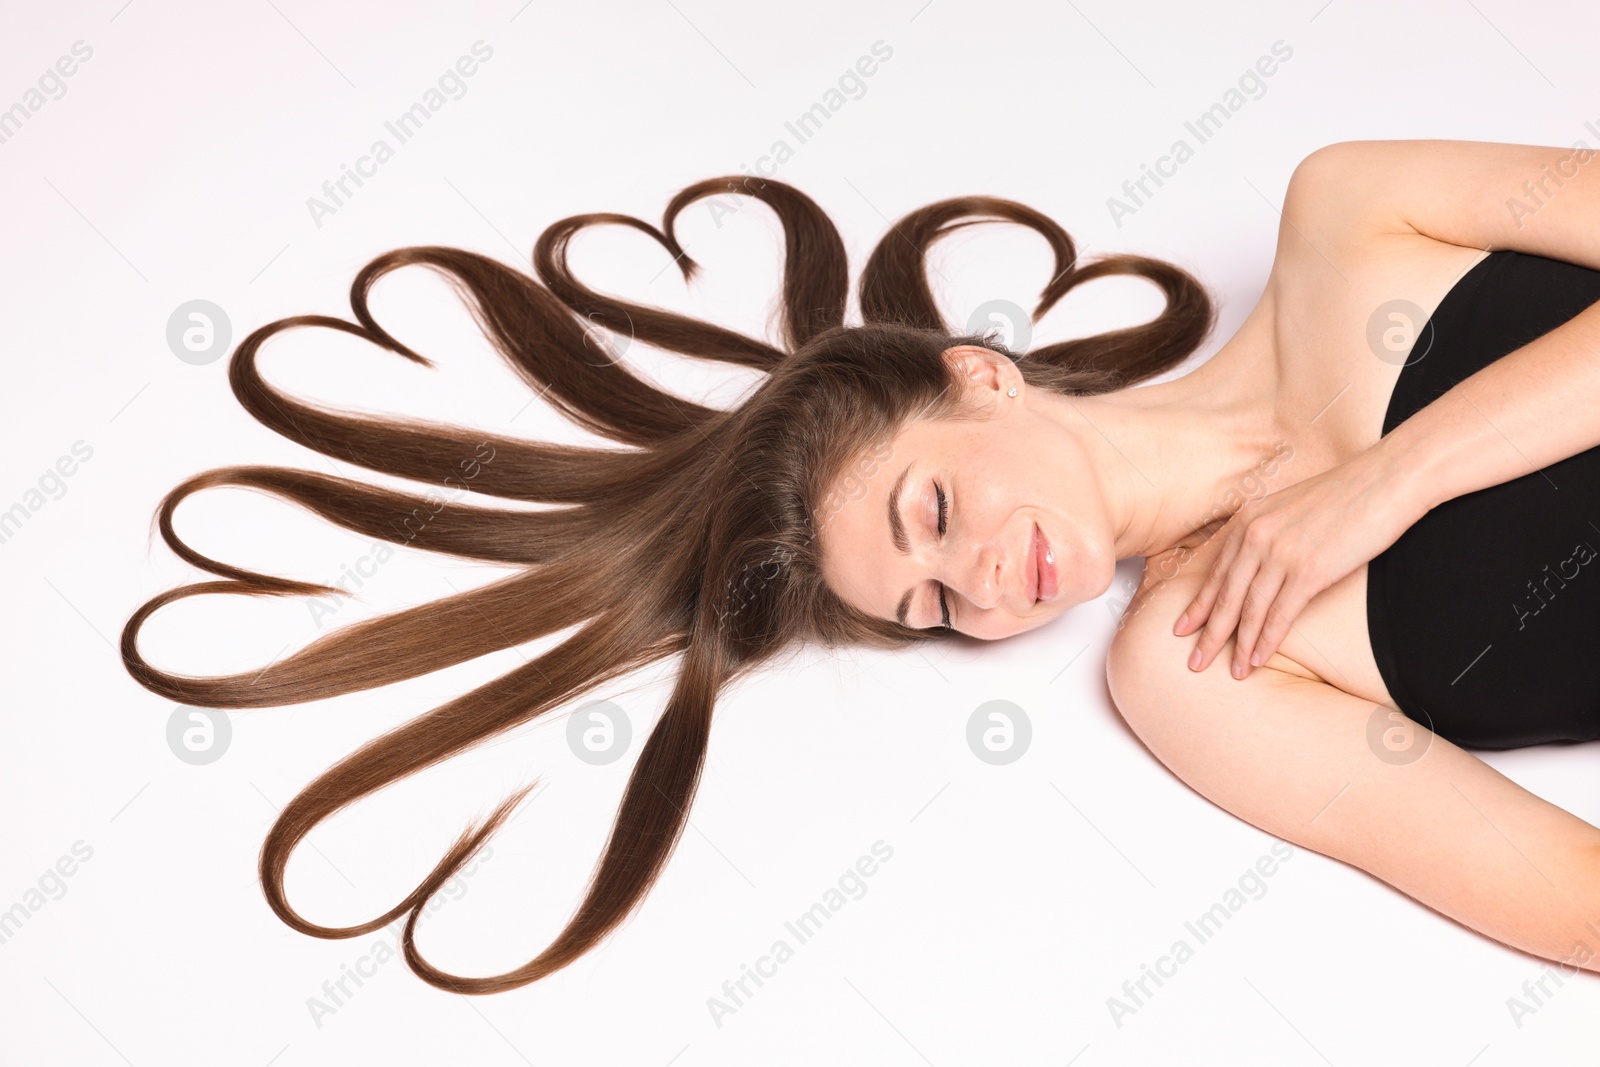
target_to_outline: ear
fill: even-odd
[[[962,380],[972,402],[983,409],[993,407],[1013,386],[1021,390],[1022,380],[1012,360],[1003,355],[979,346],[963,345],[948,349],[945,355]]]

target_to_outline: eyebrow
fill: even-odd
[[[889,491],[887,503],[889,525],[894,548],[901,554],[909,554],[911,550],[905,527],[899,511],[898,502],[902,487],[913,463],[908,463]],[[905,591],[897,606],[895,616],[898,623],[903,626],[907,625],[906,621],[914,589]]]

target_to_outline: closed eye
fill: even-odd
[[[947,502],[943,491],[937,482],[934,482],[938,509],[938,533],[942,538],[947,528]],[[941,612],[942,629],[948,632],[952,629],[949,609],[946,597],[946,589],[942,583],[938,583],[938,595]]]

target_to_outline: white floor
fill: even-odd
[[[625,212],[650,220],[689,182],[759,169],[815,197],[840,225],[857,268],[893,218],[933,200],[972,192],[1008,196],[1051,214],[1092,254],[1128,250],[1171,259],[1199,273],[1223,304],[1206,357],[1238,326],[1267,277],[1286,177],[1307,151],[1339,139],[1406,137],[1597,144],[1600,14],[1575,0],[1529,12],[1505,0],[1391,6],[1364,0],[1278,5],[931,3],[764,5],[682,0],[612,10],[546,3],[213,5],[113,0],[93,7],[29,4],[0,33],[0,110],[21,103],[29,116],[0,146],[4,217],[0,511],[22,503],[28,519],[0,545],[8,666],[0,841],[0,1061],[10,1064],[628,1063],[633,1064],[1556,1063],[1592,1050],[1600,983],[1590,972],[1544,981],[1545,963],[1461,928],[1358,870],[1275,841],[1193,793],[1147,753],[1110,705],[1101,674],[1120,584],[1046,628],[1006,642],[830,656],[812,649],[725,696],[691,830],[643,909],[601,948],[548,980],[493,998],[448,996],[418,980],[379,935],[328,943],[292,933],[270,913],[256,883],[255,853],[278,808],[355,746],[519,665],[538,648],[507,650],[435,675],[348,698],[226,715],[232,738],[211,764],[184,763],[167,742],[175,707],[132,682],[115,649],[127,616],[162,590],[210,577],[178,561],[150,525],[161,495],[191,473],[232,464],[278,464],[400,484],[298,447],[249,418],[227,388],[227,360],[186,362],[167,343],[168,320],[190,300],[216,304],[237,340],[275,317],[312,312],[346,316],[349,281],[372,256],[403,245],[449,243],[522,265],[544,226],[578,212]],[[563,716],[419,775],[319,827],[290,865],[292,899],[314,920],[347,925],[379,915],[407,893],[461,828],[535,775],[546,783],[421,929],[429,958],[463,974],[501,973],[540,952],[578,901],[632,761],[590,767],[567,749]],[[343,624],[509,573],[407,550],[372,571],[370,542],[266,495],[225,488],[183,503],[176,525],[200,552],[251,568],[325,582],[358,565],[373,576],[332,620],[295,601],[192,598],[155,615],[141,645],[157,665],[197,675],[251,671]],[[262,369],[290,393],[341,407],[454,421],[501,434],[583,440],[499,363],[443,280],[415,269],[380,282],[373,308],[386,327],[438,362],[426,370],[326,331],[294,331],[268,344]],[[661,250],[617,227],[582,236],[573,263],[591,285],[760,334],[783,262],[774,217],[753,199],[725,217],[692,207],[678,232],[705,273],[687,290]],[[1016,227],[967,229],[935,250],[940,297],[954,322],[992,298],[1030,306],[1052,271],[1043,242]],[[1581,744],[1485,755],[1502,772],[1590,821],[1600,821],[1600,750]],[[1160,306],[1153,287],[1124,278],[1082,289],[1037,327],[1041,343],[1138,322]],[[970,715],[990,699],[1019,704],[1033,727],[1026,756],[1004,767],[976,760],[964,740]],[[732,403],[753,377],[636,348],[633,366],[709,403]],[[665,668],[592,694],[619,702],[642,740],[664,696]],[[1131,213],[1106,206],[1182,137],[1195,151]],[[1275,54],[1223,128],[1199,146],[1186,126]],[[1187,925],[1234,889],[1247,895],[1225,927],[1200,942]],[[1128,991],[1182,939],[1193,950],[1134,1000]],[[785,925],[822,901],[833,917],[803,942]],[[432,117],[402,143],[386,126],[420,101]],[[801,142],[788,124],[831,100],[828,123]]]

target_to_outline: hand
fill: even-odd
[[[1274,493],[1246,503],[1213,535],[1224,539],[1207,580],[1173,629],[1181,637],[1206,624],[1189,665],[1203,671],[1238,626],[1231,673],[1239,679],[1273,655],[1295,619],[1313,597],[1386,549],[1428,510],[1410,483],[1393,475],[1375,451],[1370,449],[1347,462]]]

